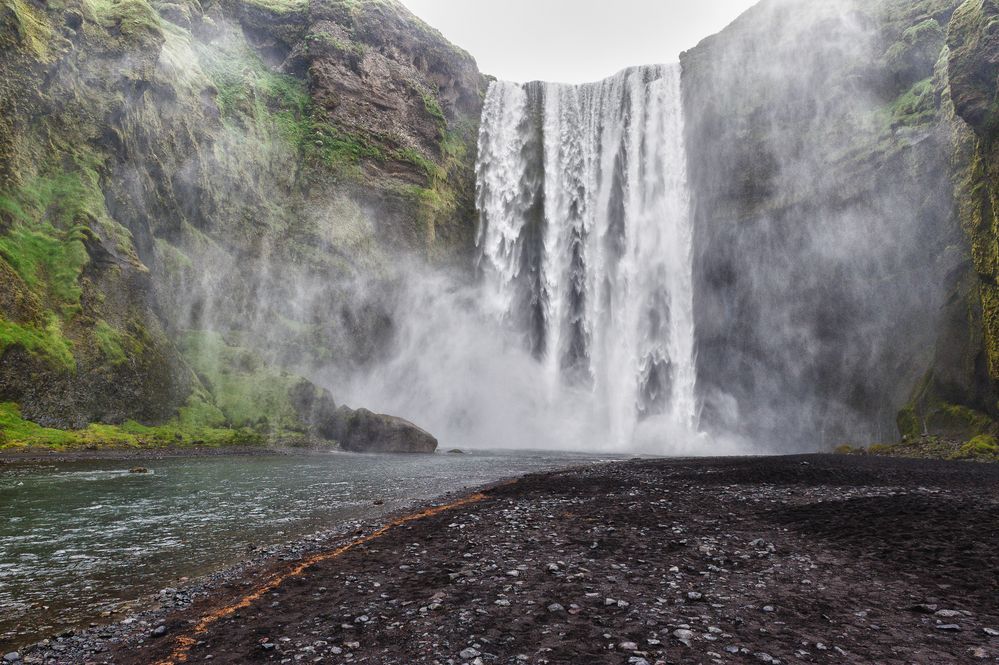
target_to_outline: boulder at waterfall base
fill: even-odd
[[[434,436],[407,420],[394,416],[374,413],[367,409],[352,410],[342,406],[337,412],[336,427],[339,441],[343,449],[354,452],[395,453],[434,453],[438,445],[438,441]]]

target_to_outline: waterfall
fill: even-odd
[[[482,117],[477,168],[478,258],[486,296],[542,369],[543,385],[548,400],[559,401],[567,394],[591,396],[576,403],[604,426],[609,442],[616,447],[628,447],[643,423],[663,425],[664,431],[693,433],[698,425],[692,283],[692,235],[678,65],[633,68],[598,83],[580,85],[495,82],[489,88]]]

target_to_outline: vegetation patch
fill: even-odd
[[[991,435],[979,435],[961,446],[957,452],[951,457],[954,459],[964,459],[986,461],[999,461],[999,443],[995,437]]]
[[[18,346],[32,354],[45,359],[55,366],[68,371],[73,371],[75,367],[75,361],[72,349],[72,343],[63,335],[60,319],[51,315],[46,326],[40,327],[20,324],[0,319],[0,357],[10,347]]]
[[[12,30],[18,44],[28,50],[34,57],[43,62],[49,59],[52,34],[52,28],[45,16],[25,0],[4,0],[0,9],[6,12],[6,20],[10,21]],[[0,37],[0,45],[7,46],[7,37]],[[4,28],[1,32],[6,33],[8,29]]]
[[[161,426],[148,426],[131,420],[120,425],[92,424],[82,430],[64,430],[44,427],[23,418],[17,403],[0,403],[0,449],[11,449],[41,447],[59,450],[114,448],[150,448],[199,446],[218,447],[237,445],[262,445],[267,441],[257,432],[246,429],[232,429],[217,427],[188,426],[179,419]]]
[[[263,432],[292,432],[303,433],[308,429],[301,421],[289,397],[292,388],[303,380],[299,377],[272,368],[256,353],[246,348],[229,345],[220,333],[206,331],[189,332],[182,336],[179,346],[185,358],[214,397],[214,404],[224,417],[227,424],[234,427],[255,428]]]
[[[278,15],[289,14],[304,11],[308,8],[308,0],[242,0],[245,4],[263,9]]]
[[[127,342],[123,335],[110,326],[105,320],[99,320],[94,328],[94,335],[97,347],[105,358],[111,365],[116,366],[123,364],[127,361],[128,356],[126,352],[126,346],[133,346]]]
[[[913,127],[931,123],[936,120],[938,112],[938,101],[932,77],[918,82],[898,98],[892,102],[889,108],[892,127],[906,126]]]
[[[137,38],[149,35],[157,37],[162,37],[163,21],[158,13],[147,0],[85,0],[85,4],[90,8],[93,17],[102,27],[112,32],[121,34],[125,38]]]

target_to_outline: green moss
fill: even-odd
[[[237,445],[261,445],[267,442],[265,437],[258,432],[246,429],[230,429],[219,427],[192,426],[178,419],[159,426],[148,426],[130,420],[120,425],[92,424],[81,430],[65,430],[46,428],[22,418],[19,407],[13,403],[0,403],[0,449],[13,449],[31,447],[45,447],[60,450],[108,448],[146,448],[199,446],[218,447]]]
[[[422,95],[425,109],[438,123],[443,128],[446,124],[446,119],[442,109],[438,100],[434,95],[424,92]]]
[[[917,414],[914,406],[908,406],[900,411],[897,417],[897,425],[901,436],[903,440],[913,440],[918,438],[923,435],[924,431],[923,423]]]
[[[953,455],[953,459],[969,459],[987,461],[994,461],[999,460],[999,443],[994,436],[988,435],[979,435],[962,445],[960,449]]]
[[[382,148],[366,137],[350,133],[325,122],[317,121],[310,125],[309,137],[304,146],[306,158],[313,162],[318,162],[339,175],[359,177],[361,175],[360,166],[363,162],[369,160],[381,163],[385,162],[386,156]]]
[[[25,0],[3,0],[1,7],[9,12],[9,16],[13,23],[12,27],[19,45],[28,50],[34,57],[43,62],[49,60],[53,35],[52,28],[45,14],[41,12]],[[6,41],[0,37],[0,44]]]
[[[857,450],[848,444],[842,444],[833,449],[834,454],[841,455],[847,455],[856,454]]]
[[[344,41],[327,32],[310,33],[304,38],[307,42],[324,46],[339,52],[354,60],[363,58],[365,52],[365,48],[363,44],[351,41]]]
[[[217,90],[216,102],[224,117],[244,121],[248,118],[257,121],[273,123],[280,129],[284,137],[297,145],[305,136],[311,101],[304,81],[296,77],[272,71],[246,43],[239,42],[231,44],[226,44],[221,53],[208,53],[203,50],[203,68]]]
[[[3,435],[3,440],[0,440],[0,447],[16,447],[26,445],[64,446],[70,444],[73,439],[72,435],[62,430],[45,428],[22,418],[18,406],[13,403],[0,403],[0,431]]]
[[[17,228],[4,236],[0,236],[0,256],[15,270],[25,283],[44,301],[56,308],[65,307],[72,311],[78,308],[82,291],[79,282],[80,274],[88,262],[88,256],[77,231],[61,232],[44,224],[36,230]]]
[[[920,81],[889,105],[892,127],[904,126],[913,127],[935,122],[938,112],[938,103],[933,78],[931,77]]]
[[[150,35],[161,38],[164,23],[158,13],[147,0],[85,0],[85,4],[89,7],[95,20],[106,29],[122,36],[127,39],[139,38]]]
[[[105,320],[99,320],[95,326],[93,332],[97,346],[106,360],[113,366],[117,366],[123,364],[127,361],[127,355],[125,349],[126,342],[122,335],[108,324]]]
[[[991,419],[986,415],[960,405],[946,404],[940,404],[928,411],[926,417],[927,430],[934,435],[957,435],[974,436],[988,429],[992,424]]]
[[[305,11],[308,7],[308,0],[240,0],[246,4],[261,8],[278,15],[289,14]]]
[[[0,319],[0,355],[10,347],[17,346],[22,348],[34,355],[44,358],[57,367],[70,371],[75,370],[75,361],[72,350],[72,343],[64,337],[59,319],[52,315],[43,328],[19,324]]]
[[[404,148],[396,151],[396,158],[402,161],[408,162],[415,165],[424,171],[431,181],[446,179],[446,171],[440,166],[416,150],[409,148]]]
[[[214,397],[214,404],[223,415],[229,425],[237,427],[255,427],[270,430],[285,430],[302,432],[306,430],[289,398],[291,390],[302,378],[273,369],[256,353],[246,348],[229,345],[219,332],[187,332],[180,340],[179,346],[185,358]]]

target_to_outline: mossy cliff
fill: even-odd
[[[183,441],[240,428],[268,437],[322,437],[314,426],[314,412],[334,408],[330,395],[284,371],[362,360],[374,352],[390,326],[383,311],[350,294],[355,284],[389,275],[390,257],[402,252],[440,263],[465,254],[473,239],[474,147],[484,82],[473,61],[393,0],[182,0],[171,2],[139,0],[0,0],[0,395],[10,444],[15,420],[83,432],[94,422],[121,426],[122,440],[135,441],[128,427],[171,426]]]
[[[960,93],[956,115],[950,89],[962,86],[952,63],[961,56],[953,35],[965,30],[970,5],[959,0],[891,0],[814,3],[795,0],[764,0],[723,31],[682,55],[690,164],[695,211],[695,266],[699,378],[706,405],[705,420],[738,430],[759,441],[830,448],[841,441],[885,441],[899,438],[898,421],[908,433],[908,422],[944,422],[952,410],[972,413],[961,436],[971,437],[996,414],[995,381],[988,376],[984,339],[989,339],[989,285],[994,269],[983,270],[966,234],[970,190],[984,197],[983,178],[966,173],[973,151]]]

